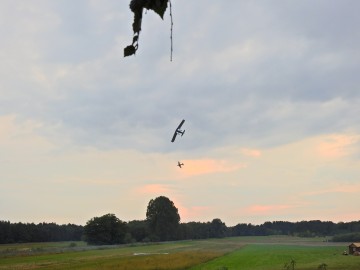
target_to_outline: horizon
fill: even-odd
[[[318,221],[326,223],[327,222],[331,222],[335,224],[344,223],[360,222],[360,220],[345,221],[341,221],[321,220],[301,220],[295,221],[281,220],[265,221],[261,223],[241,222],[236,223],[231,225],[226,224],[226,222],[225,222],[219,218],[227,227],[233,227],[240,224],[249,224],[255,226],[259,226],[263,225],[268,222],[272,223],[279,222],[285,222],[294,223],[307,222]],[[83,224],[67,223],[60,223],[49,221],[36,222],[20,221],[13,222],[9,220],[1,220],[0,218],[0,221],[9,222],[12,224],[17,223],[30,224],[34,223],[35,224],[45,223],[49,224],[50,223],[54,223],[58,225],[65,225],[69,224],[79,226],[85,226],[87,221]],[[214,218],[210,220],[206,221],[195,221],[195,220],[183,222],[181,220],[181,215],[179,224],[184,224],[193,222],[200,223],[205,223],[210,222],[214,219],[218,218]],[[114,215],[122,221],[126,223],[128,223],[134,221],[146,221],[146,218],[141,220],[137,219],[133,220],[121,220],[118,216]],[[105,213],[102,215],[96,216],[100,217],[107,214],[114,214],[112,213]],[[88,221],[90,220],[95,217],[91,217]]]
[[[360,24],[360,2],[355,0],[337,1],[299,1],[290,3],[284,0],[274,3],[263,1],[172,1],[173,27],[173,54],[170,62],[170,17],[167,9],[163,20],[152,11],[144,12],[137,55],[124,58],[123,49],[132,42],[133,13],[129,9],[129,1],[106,0],[101,2],[86,0],[75,1],[5,0],[0,2],[0,53],[2,61],[0,70],[0,219],[38,223],[49,220],[58,224],[84,224],[93,217],[113,212],[120,220],[144,220],[149,200],[162,195],[173,201],[183,222],[194,220],[205,222],[218,218],[228,225],[243,221],[253,224],[274,220],[332,220],[336,222],[349,222],[360,219],[357,202],[360,192],[360,66],[360,38],[356,26]],[[187,132],[172,143],[172,135],[182,119],[186,120],[182,128]],[[185,166],[177,167],[179,161]]]
[[[360,220],[356,220],[344,222],[342,221],[336,222],[328,220],[311,220],[291,221],[282,220],[266,221],[261,223],[241,222],[231,225],[226,224],[222,219],[221,221],[228,227],[234,227],[237,225],[241,224],[245,224],[255,226],[259,226],[263,225],[268,222],[272,223],[279,222],[298,223],[303,222],[307,222],[318,221],[326,223],[327,222],[331,222],[335,224],[344,223],[346,223],[359,222]],[[21,221],[13,222],[9,220],[0,220],[6,222],[10,222],[10,224],[22,223],[23,224],[33,224],[37,225],[42,223],[49,224],[53,223],[61,226],[62,225],[67,225],[69,224],[79,226],[84,226],[87,224],[64,223],[50,222],[52,221],[46,222],[48,221],[38,222],[33,222]],[[191,222],[200,223],[207,223],[212,221],[213,220],[205,221],[193,221],[181,222],[181,219],[179,224],[193,223]],[[128,220],[130,221],[120,220],[126,223],[128,223],[134,221],[146,221],[146,219],[142,220]]]

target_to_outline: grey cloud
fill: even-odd
[[[60,123],[61,131],[77,143],[104,148],[136,148],[145,151],[169,151],[173,146],[168,141],[176,123],[185,117],[190,138],[182,140],[182,147],[193,151],[229,144],[249,144],[268,146],[326,132],[342,132],[350,129],[359,130],[359,123],[353,115],[359,115],[358,73],[360,60],[357,51],[360,42],[359,35],[353,28],[360,20],[355,11],[359,4],[355,1],[307,1],[271,3],[267,1],[215,1],[177,2],[173,4],[174,18],[174,62],[169,62],[170,31],[168,15],[163,22],[156,14],[146,14],[140,40],[139,54],[131,58],[122,58],[122,49],[131,39],[132,16],[127,4],[108,0],[99,4],[89,1],[52,3],[48,11],[59,21],[51,27],[37,34],[35,46],[40,56],[34,64],[55,70],[62,66],[67,72],[63,77],[54,80],[53,90],[62,98],[52,98],[37,92],[39,87],[24,80],[20,86],[12,82],[11,88],[18,94],[8,98],[8,107],[2,109],[3,113],[16,111],[28,116],[38,118],[50,125]],[[333,106],[326,106],[337,99],[343,102]],[[22,105],[37,102],[38,108]],[[23,94],[28,87],[28,95]],[[122,10],[114,15],[116,9]]]

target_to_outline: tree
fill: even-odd
[[[126,223],[120,220],[113,214],[107,214],[100,217],[95,217],[87,222],[84,228],[85,241],[89,244],[103,245],[106,244],[117,244],[124,243],[124,239],[127,229]]]
[[[175,240],[176,238],[178,226],[179,226],[180,218],[178,211],[173,202],[166,197],[161,196],[151,200],[150,201],[147,208],[146,219],[148,223],[151,234],[152,233],[156,240],[164,241],[171,240]]]
[[[221,219],[217,218],[215,220],[214,218],[210,224],[210,237],[213,238],[220,238],[225,236],[227,228],[225,224],[225,223],[222,222]]]
[[[10,243],[14,242],[12,234],[11,227],[12,226],[10,222],[8,221],[0,221],[0,244]]]
[[[146,241],[149,235],[148,226],[147,222],[143,220],[135,220],[128,222],[128,229],[133,239],[138,242]]]

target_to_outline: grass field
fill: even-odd
[[[334,246],[303,246],[263,244],[250,244],[245,247],[234,252],[221,257],[204,264],[189,268],[192,270],[208,270],[229,269],[256,270],[265,269],[269,270],[284,269],[284,265],[292,260],[295,260],[295,269],[307,270],[316,269],[322,264],[327,264],[327,269],[346,270],[360,270],[360,258],[352,256],[343,256],[342,254],[343,248]]]
[[[243,237],[190,241],[183,241],[154,244],[141,244],[130,246],[88,246],[82,242],[41,243],[27,244],[0,245],[0,269],[115,269],[150,269],[189,269],[196,270],[243,269],[263,270],[284,269],[284,264],[293,259],[296,263],[295,268],[300,270],[317,269],[320,264],[324,263],[328,265],[326,270],[360,270],[360,257],[341,255],[344,249],[347,249],[347,243],[329,243],[320,238],[301,238],[278,236],[271,237]]]

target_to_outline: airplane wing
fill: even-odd
[[[177,132],[176,130],[172,138],[171,142],[174,142],[176,138],[177,134]]]
[[[181,128],[184,123],[186,121],[183,119],[179,125],[176,130],[182,129]]]
[[[174,142],[176,138],[177,134],[177,132],[180,128],[181,130],[182,125],[184,124],[185,120],[183,119],[175,131],[173,136],[171,142]]]

